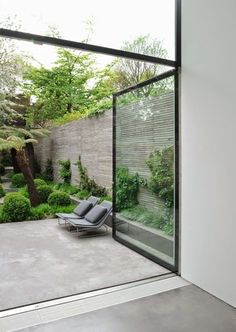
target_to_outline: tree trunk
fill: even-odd
[[[29,162],[27,158],[25,149],[20,150],[16,151],[16,155],[18,163],[19,166],[21,171],[23,174],[27,184],[29,194],[31,205],[32,206],[36,206],[40,203],[36,188],[34,182],[34,181],[31,170],[29,166]]]
[[[12,165],[13,167],[14,173],[20,173],[21,171],[18,164],[16,156],[16,151],[13,147],[10,152],[11,152],[12,161]]]
[[[27,145],[26,143],[26,150],[29,162],[29,165],[33,176],[34,178],[37,173],[40,173],[39,167],[35,158],[34,149],[34,147],[32,143],[28,143]]]

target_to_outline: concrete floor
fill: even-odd
[[[120,284],[154,276],[170,272],[113,240],[110,233],[105,236],[80,238],[75,234],[70,233],[64,228],[59,226],[56,220],[38,221],[0,224],[0,310],[6,309],[61,297]]]
[[[205,292],[194,286],[190,285],[167,292],[122,304],[61,320],[47,324],[33,327],[21,330],[23,332],[95,332],[165,332],[236,332],[236,310]]]

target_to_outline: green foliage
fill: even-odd
[[[148,180],[147,183],[148,188],[153,192],[157,194],[160,198],[164,200],[167,207],[171,208],[174,204],[174,149],[172,145],[162,150],[157,150],[150,154],[149,158],[146,162],[151,172],[151,175]]]
[[[48,181],[53,181],[53,167],[52,160],[50,159],[48,159],[46,164],[45,169],[42,175],[45,180]]]
[[[82,53],[78,54],[75,52],[64,49],[58,49],[57,59],[52,68],[48,69],[42,66],[39,68],[30,66],[23,76],[29,83],[25,83],[25,92],[29,95],[35,95],[37,98],[37,102],[28,111],[30,117],[31,115],[33,123],[44,125],[45,121],[57,118],[73,111],[80,111],[84,109],[88,103],[89,100],[88,95],[89,90],[88,85],[89,80],[93,77],[93,72],[92,68],[93,60],[89,54]]]
[[[37,186],[37,192],[41,203],[46,203],[48,199],[48,198],[53,191],[51,187],[50,186],[46,184],[47,185],[41,185]]]
[[[0,176],[4,175],[5,173],[5,168],[3,164],[0,164]]]
[[[24,177],[22,173],[17,173],[13,174],[11,178],[12,184],[13,187],[20,188],[26,185],[26,182]]]
[[[33,95],[37,97],[36,103],[28,108],[27,113],[27,117],[32,124],[44,126],[47,122],[52,121],[57,125],[60,125],[75,120],[100,113],[112,107],[112,94],[115,90],[113,63],[107,66],[103,69],[98,69],[91,55],[61,49],[58,50],[57,59],[53,66],[49,69],[42,66],[38,68],[31,66],[26,67],[24,75],[25,80],[24,89],[26,95],[31,96]]]
[[[41,204],[36,207],[32,208],[31,209],[30,220],[34,220],[49,219],[54,218],[56,217],[56,213],[70,213],[74,211],[75,205],[73,204],[71,204],[67,206],[51,206],[48,204]]]
[[[65,206],[70,205],[71,202],[69,194],[66,193],[61,191],[56,191],[52,193],[51,193],[48,199],[49,206],[50,205],[55,206]]]
[[[77,197],[82,200],[85,199],[87,199],[91,194],[90,192],[86,190],[81,189],[76,193],[76,197]]]
[[[28,186],[24,186],[24,187],[19,188],[17,192],[23,196],[27,198],[29,198],[29,193],[27,187]]]
[[[112,203],[112,196],[108,195],[104,195],[106,196],[101,196],[100,199],[100,201],[106,200],[107,201],[111,201]]]
[[[37,178],[35,180],[34,178],[34,183],[36,187],[36,188],[40,186],[46,185],[47,184],[43,179]]]
[[[55,125],[61,125],[74,121],[79,120],[83,118],[88,117],[88,112],[84,111],[77,112],[79,111],[72,111],[71,113],[67,113],[60,117],[55,119],[54,122]]]
[[[67,160],[59,160],[59,165],[61,166],[59,172],[61,178],[63,179],[64,183],[70,183],[71,179],[71,164],[69,159]]]
[[[36,207],[31,208],[31,212],[29,218],[31,220],[39,220],[49,218],[53,218],[53,214],[50,206],[51,205],[43,203],[45,204],[41,204]]]
[[[80,189],[89,193],[95,196],[103,196],[107,194],[107,192],[106,188],[103,187],[96,184],[95,180],[90,178],[88,175],[86,167],[85,168],[82,164],[81,157],[80,155],[79,158],[76,164],[78,167],[78,169],[80,177]]]
[[[121,90],[128,87],[149,79],[160,74],[163,69],[163,67],[155,64],[139,61],[128,59],[120,59],[116,62],[115,69],[115,79],[117,90]],[[151,38],[150,35],[143,35],[138,37],[132,41],[127,41],[122,45],[122,49],[126,51],[131,52],[149,55],[154,57],[167,58],[167,52],[162,45],[162,42],[156,39]],[[144,89],[138,91],[143,95],[148,95],[152,87],[149,86]],[[163,80],[162,85],[166,86],[165,85],[165,80]]]
[[[123,167],[119,167],[118,169],[117,167],[116,189],[116,203],[117,211],[131,207],[139,203],[137,197],[139,189],[140,179],[140,178],[138,174],[133,175],[129,174],[129,172],[128,168]]]
[[[4,196],[5,196],[5,192],[2,185],[0,185],[0,198]]]
[[[52,186],[53,190],[58,190],[63,191],[71,195],[77,194],[80,189],[78,186],[74,186],[70,184],[66,183],[56,183],[58,184],[53,184]]]
[[[168,235],[172,236],[173,234],[173,215],[169,213],[166,212],[168,211],[159,212],[159,213],[151,211],[139,205],[137,205],[132,207],[121,211],[121,215],[128,219],[139,222],[151,227],[162,230],[164,232]]]
[[[6,221],[20,221],[27,220],[30,214],[30,200],[23,196],[18,193],[10,193],[8,194],[7,194],[4,200],[3,208],[2,212]]]
[[[42,128],[36,129],[31,129],[27,130],[24,128],[4,125],[0,127],[0,150],[10,150],[13,148],[17,150],[18,151],[23,150],[26,146],[27,144],[32,143],[36,143],[38,142],[36,138],[37,137],[45,137],[50,132],[47,130]]]

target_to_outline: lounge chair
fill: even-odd
[[[110,215],[112,211],[112,203],[108,201],[103,201],[102,203],[93,207],[86,215],[83,219],[78,218],[76,219],[70,219],[72,218],[67,219],[68,224],[76,231],[78,232],[89,231],[93,231],[105,226],[106,230],[107,230],[105,223],[107,219]]]
[[[74,210],[72,213],[57,213],[56,216],[58,217],[58,221],[59,225],[65,224],[67,223],[67,219],[80,219],[84,218],[87,213],[99,202],[99,198],[92,196],[91,196],[86,200],[82,200]],[[63,220],[63,223],[60,221]]]

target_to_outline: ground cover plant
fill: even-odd
[[[170,212],[166,211],[159,212],[159,213],[155,211],[155,212],[149,210],[139,205],[137,205],[127,209],[123,209],[120,213],[124,217],[133,221],[140,222],[146,225],[163,231],[168,235],[172,236],[173,234],[173,216],[171,216]]]

